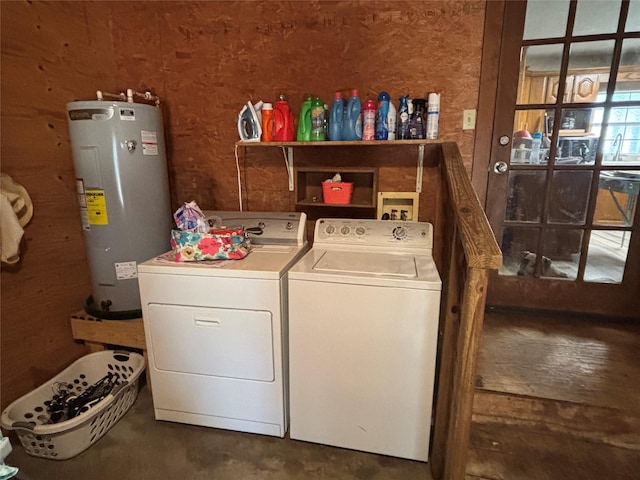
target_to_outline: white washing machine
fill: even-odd
[[[175,263],[167,253],[138,265],[138,276],[155,415],[155,419],[284,437],[288,427],[287,328],[287,271],[308,250],[305,231],[306,214],[302,213],[269,213],[206,211],[206,215],[220,217],[224,226],[249,228],[252,248],[246,257],[240,260]]]
[[[320,219],[316,222],[313,247],[289,272],[290,380],[291,438],[369,452],[423,461],[428,461],[441,288],[441,281],[432,257],[432,225],[428,223],[345,219]]]

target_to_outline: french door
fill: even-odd
[[[503,251],[504,265],[491,280],[487,304],[632,316],[640,316],[640,235],[637,203],[640,190],[640,0],[530,0],[505,2],[486,200],[487,215]]]

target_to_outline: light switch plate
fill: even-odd
[[[463,110],[463,125],[462,130],[474,130],[476,122],[476,109],[472,109],[468,110]]]

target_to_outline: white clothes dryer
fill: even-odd
[[[156,419],[283,437],[288,427],[287,328],[287,271],[308,249],[305,230],[306,215],[302,213],[278,213],[206,211],[206,215],[219,218],[226,227],[241,227],[250,232],[251,252],[242,260],[176,263],[168,253],[138,265],[139,284],[155,415]]]
[[[441,288],[441,281],[432,257],[433,226],[429,223],[344,219],[319,219],[316,223],[313,247],[289,272],[290,378],[291,438],[341,447],[423,461],[428,461]]]

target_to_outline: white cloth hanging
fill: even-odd
[[[20,243],[24,233],[23,227],[30,221],[33,215],[33,207],[31,199],[28,193],[24,187],[14,182],[10,176],[0,172],[0,241],[1,261],[8,264],[14,264],[18,262],[20,258]]]

